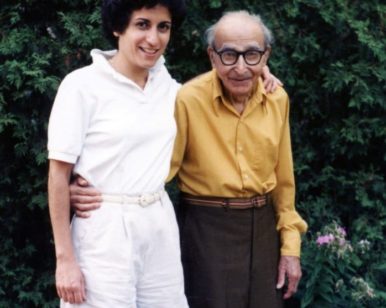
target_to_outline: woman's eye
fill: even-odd
[[[144,30],[148,28],[149,26],[148,22],[144,21],[139,21],[141,22],[137,22],[136,25],[139,29]]]
[[[171,24],[169,23],[161,23],[160,25],[159,23],[158,29],[162,32],[166,32],[170,30],[171,28]]]

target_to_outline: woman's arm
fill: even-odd
[[[55,245],[56,259],[56,286],[58,294],[65,302],[76,303],[82,303],[85,299],[85,292],[84,279],[76,260],[73,245],[71,238],[70,225],[69,181],[73,165],[71,164],[55,160],[50,160],[49,167],[48,194],[50,216],[52,226]]]

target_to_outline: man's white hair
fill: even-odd
[[[263,32],[264,38],[264,48],[270,47],[273,42],[273,37],[271,32],[268,28],[264,23],[259,15],[250,13],[244,10],[239,11],[234,11],[226,12],[216,23],[212,25],[206,30],[205,35],[208,46],[214,47],[215,35],[216,29],[220,22],[227,18],[232,17],[238,17],[247,18],[255,22],[260,26]]]

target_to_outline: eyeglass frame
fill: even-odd
[[[239,59],[240,55],[242,56],[245,63],[250,66],[258,65],[261,61],[263,57],[263,56],[267,50],[267,49],[262,50],[255,48],[249,49],[245,51],[241,52],[238,51],[230,48],[225,48],[224,50],[220,51],[216,50],[216,49],[213,45],[212,47],[213,51],[218,55],[222,64],[226,66],[231,66],[236,64]],[[225,52],[229,52],[230,51],[235,52],[236,54],[235,62],[231,64],[225,64],[222,58],[222,54]],[[260,55],[260,57],[257,63],[252,64],[248,63],[248,62],[245,57],[246,53],[250,52],[251,51],[255,51],[259,53]]]

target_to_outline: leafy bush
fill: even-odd
[[[167,54],[170,71],[182,82],[210,68],[202,35],[205,28],[221,16],[224,10],[245,9],[260,13],[275,35],[276,40],[269,64],[273,72],[283,80],[292,100],[291,121],[297,184],[297,207],[309,223],[310,229],[305,238],[303,260],[304,275],[298,296],[304,307],[325,307],[386,306],[385,286],[386,279],[385,244],[383,239],[386,224],[385,155],[386,46],[385,27],[386,5],[380,0],[357,1],[339,0],[291,0],[278,5],[276,1],[228,0],[190,0],[188,17],[182,29],[175,33]],[[109,47],[101,36],[99,13],[99,1],[91,0],[14,1],[4,0],[0,8],[0,163],[2,174],[0,181],[0,251],[0,307],[57,307],[53,278],[55,260],[47,209],[46,188],[46,126],[53,99],[60,80],[70,71],[90,62],[89,50],[95,47],[104,49]],[[335,228],[333,222],[346,227],[347,236],[343,239],[352,243],[353,251],[346,251],[343,258],[338,256],[331,243],[318,245],[315,241],[319,235],[329,234],[328,228]],[[362,255],[357,247],[361,241],[368,241],[371,249]],[[371,287],[373,297],[359,297],[368,291]],[[351,293],[357,287],[359,294]]]
[[[380,307],[382,299],[377,298],[386,295],[382,291],[378,291],[376,296],[374,289],[367,281],[373,281],[369,273],[373,272],[371,261],[371,242],[365,239],[352,243],[347,240],[347,232],[335,222],[324,226],[321,233],[317,233],[317,238],[304,242],[304,252],[303,257],[304,269],[307,273],[305,289],[302,290],[302,307]]]

